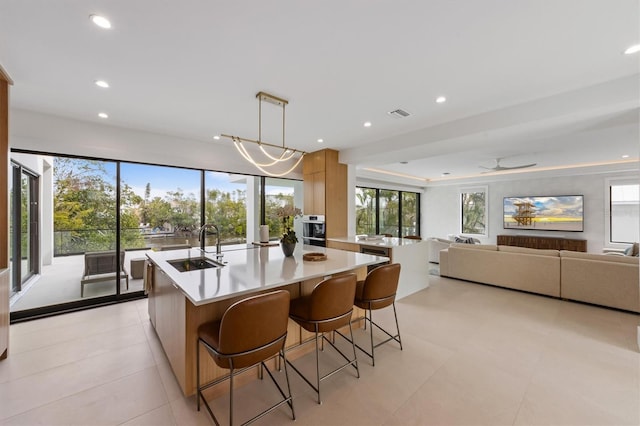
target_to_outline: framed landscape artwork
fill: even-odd
[[[503,223],[505,229],[542,230],[578,232],[583,231],[584,216],[583,195],[570,195],[568,196],[539,196],[505,197],[503,204]]]

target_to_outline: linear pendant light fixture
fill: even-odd
[[[219,135],[232,140],[236,149],[244,159],[269,176],[280,177],[287,175],[299,165],[306,152],[296,149],[290,148],[285,146],[285,108],[288,103],[288,101],[263,92],[260,92],[255,95],[259,102],[259,131],[258,140],[254,140],[226,134]],[[282,108],[282,144],[278,145],[267,143],[262,141],[262,101],[278,106]],[[248,143],[257,144],[264,158],[260,161],[255,160],[244,145],[243,143]],[[281,167],[286,167],[290,164],[292,164],[290,168],[283,172]],[[276,165],[275,169],[268,170]],[[267,150],[270,149],[274,154],[271,153]]]

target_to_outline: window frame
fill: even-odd
[[[375,233],[380,235],[380,215],[381,211],[380,204],[380,191],[392,191],[397,192],[398,196],[398,237],[401,238],[406,236],[402,234],[403,226],[402,219],[403,205],[403,194],[406,193],[416,194],[416,235],[421,235],[421,193],[417,191],[408,191],[396,189],[380,188],[364,185],[356,185],[356,189],[367,189],[375,191],[376,210]]]
[[[634,242],[617,242],[612,241],[612,223],[611,188],[612,186],[621,185],[640,185],[638,178],[628,177],[614,177],[612,178],[606,178],[604,184],[604,197],[605,201],[604,206],[605,209],[604,214],[604,221],[605,237],[604,241],[607,247],[616,248],[626,248]]]
[[[460,235],[471,236],[477,236],[488,237],[489,235],[490,212],[489,203],[489,187],[485,185],[486,186],[477,186],[461,187],[458,192],[458,231]],[[463,232],[463,207],[462,200],[463,194],[470,193],[477,193],[480,192],[484,193],[484,199],[485,203],[484,208],[484,233],[475,233]]]

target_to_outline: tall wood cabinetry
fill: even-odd
[[[319,215],[325,215],[326,225],[326,238],[347,236],[347,166],[338,162],[338,151],[327,149],[319,151],[306,154],[303,161],[304,201],[304,214]]]
[[[0,360],[6,358],[8,354],[9,334],[9,299],[10,283],[8,265],[9,267],[9,260],[8,251],[9,243],[8,238],[9,232],[9,195],[8,190],[9,156],[8,107],[9,86],[13,83],[1,65],[0,67]]]

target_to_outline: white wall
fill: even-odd
[[[488,236],[478,238],[484,243],[496,244],[498,234],[521,234],[586,239],[589,252],[601,252],[603,247],[608,246],[605,235],[606,187],[609,178],[620,177],[638,178],[638,173],[623,173],[601,174],[524,179],[483,183],[479,185],[467,184],[458,184],[428,187],[422,198],[422,236],[427,237],[445,237],[449,234],[456,234],[460,232],[459,193],[466,188],[484,186],[488,188],[489,216],[488,221]],[[502,217],[503,198],[509,196],[526,196],[529,195],[584,195],[584,232],[565,232],[524,230],[520,231],[503,229]]]
[[[169,165],[219,171],[257,175],[261,173],[241,157],[230,141],[202,141],[140,131],[81,121],[23,110],[12,109],[10,116],[10,148],[14,148],[58,154],[63,154],[164,165]],[[301,172],[288,175],[290,179],[302,179]]]

